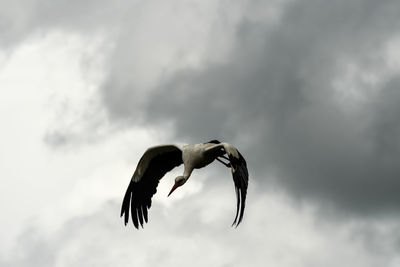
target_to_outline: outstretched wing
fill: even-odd
[[[131,215],[134,226],[138,229],[139,223],[143,228],[143,222],[148,222],[148,210],[151,206],[151,198],[156,192],[159,181],[164,175],[175,167],[183,163],[182,158],[182,150],[174,145],[164,145],[150,148],[145,152],[140,160],[127,189],[122,203],[121,212],[121,218],[124,214],[124,221],[126,226],[129,220],[129,210],[131,210]]]
[[[236,215],[234,221],[232,225],[236,227],[240,224],[243,218],[245,206],[248,184],[248,179],[249,175],[248,173],[247,164],[244,158],[236,148],[230,144],[224,143],[223,146],[228,156],[230,161],[232,174],[236,193],[237,203],[237,208]]]

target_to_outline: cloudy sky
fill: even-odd
[[[0,199],[1,215],[0,266],[7,266],[287,266],[353,266],[400,266],[400,2],[393,0],[304,0],[229,0],[115,1],[18,0],[0,2],[0,62],[1,176]],[[237,230],[230,227],[235,214],[235,197],[232,179],[225,167],[217,163],[194,173],[189,182],[170,197],[166,197],[176,175],[182,172],[182,167],[165,176],[153,201],[148,224],[138,232],[132,225],[124,226],[119,214],[122,198],[138,160],[148,146],[164,143],[198,143],[217,139],[235,144],[248,161],[250,183],[244,220]]]

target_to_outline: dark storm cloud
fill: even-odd
[[[243,6],[252,11],[272,7],[282,16],[276,21],[265,20],[262,15],[244,11],[243,18],[239,25],[224,23],[231,9],[220,7],[218,16],[205,17],[205,13],[194,11],[199,9],[184,7],[182,14],[167,6],[120,1],[116,3],[92,1],[81,2],[20,0],[9,4],[0,11],[1,47],[9,47],[36,32],[59,30],[90,34],[103,31],[115,46],[107,63],[109,72],[100,90],[100,96],[110,120],[117,125],[145,125],[167,131],[159,125],[174,125],[174,136],[181,141],[196,142],[217,138],[235,143],[247,156],[253,177],[266,186],[274,184],[290,192],[292,196],[335,205],[343,209],[366,214],[395,210],[400,203],[399,124],[399,74],[382,75],[382,81],[371,83],[359,73],[349,77],[351,66],[359,72],[373,75],[386,69],[385,48],[388,41],[400,34],[399,5],[397,1],[315,1],[271,2],[249,1]],[[233,46],[224,61],[206,61],[198,68],[168,67],[174,59],[186,54],[195,46],[200,29],[180,19],[169,25],[166,20],[185,16],[187,22],[192,22],[186,17],[194,17],[199,21],[207,19],[221,32],[229,32],[229,26],[235,27]],[[166,69],[162,75],[155,75],[153,83],[137,82],[144,75],[153,72],[152,65],[158,65],[159,57]],[[49,134],[46,140],[49,145],[67,144],[77,136]],[[357,89],[363,101],[345,99],[343,91]],[[220,47],[219,39],[205,34],[200,39],[209,41],[206,47]],[[170,49],[171,59],[163,60],[163,48],[175,46],[176,41],[182,49]],[[142,14],[154,14],[154,26],[149,18]],[[178,27],[174,32],[165,25]],[[146,27],[139,28],[143,19]],[[151,57],[147,67],[142,66]],[[163,17],[166,12],[172,17]],[[208,54],[217,53],[209,49]]]
[[[295,197],[324,203],[361,214],[374,214],[395,211],[400,204],[400,168],[399,133],[400,101],[398,73],[384,76],[381,82],[373,84],[360,75],[348,78],[350,65],[362,73],[373,74],[386,68],[385,53],[387,42],[400,33],[400,22],[398,18],[400,4],[394,1],[295,1],[285,5],[281,19],[274,27],[258,20],[245,19],[236,27],[235,44],[226,63],[210,64],[200,69],[187,69],[176,72],[150,91],[145,101],[135,101],[140,94],[128,80],[113,79],[122,75],[111,72],[102,90],[104,103],[112,120],[123,121],[133,124],[144,124],[156,127],[167,122],[173,122],[176,139],[197,142],[213,138],[219,138],[236,143],[245,150],[253,176],[259,179],[259,183],[268,186],[273,182],[287,190]],[[351,86],[357,88],[354,98],[345,95]]]

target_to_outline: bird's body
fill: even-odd
[[[215,150],[207,151],[211,148],[216,144],[208,143],[204,143],[202,144],[190,144],[183,146],[182,151],[182,157],[185,168],[184,174],[189,173],[190,174],[193,169],[197,169],[202,168],[208,165],[214,161],[218,156],[222,156],[224,153],[220,150]]]
[[[148,216],[147,212],[151,205],[151,198],[156,193],[156,189],[159,181],[166,173],[175,167],[184,164],[184,171],[182,176],[176,177],[174,185],[169,194],[169,195],[177,188],[185,183],[191,175],[194,169],[202,168],[210,164],[216,159],[231,169],[235,186],[237,199],[237,213],[233,225],[238,225],[241,221],[243,217],[247,189],[248,177],[247,165],[245,160],[236,148],[227,143],[222,143],[216,140],[213,140],[209,142],[197,144],[190,144],[182,146],[172,145],[164,145],[152,147],[147,150],[140,160],[126,192],[122,205],[121,212],[121,216],[125,215],[125,224],[127,224],[129,217],[129,210],[131,210],[131,215],[134,226],[138,229],[139,223],[142,227],[144,221],[148,222]],[[219,158],[223,158],[229,162],[227,164]]]

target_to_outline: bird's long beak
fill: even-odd
[[[179,187],[178,183],[175,182],[174,186],[172,187],[168,195],[168,198],[174,190]]]

